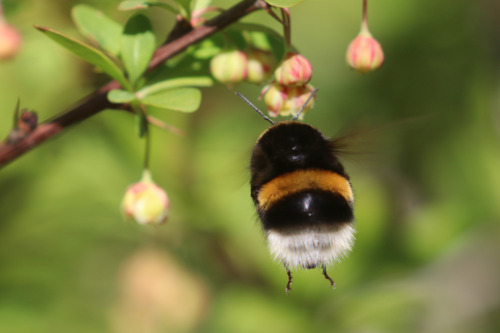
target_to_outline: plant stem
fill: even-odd
[[[5,20],[3,8],[3,5],[2,0],[0,0],[0,23],[4,22]]]
[[[367,0],[363,0],[362,18],[362,30],[367,30],[368,32],[367,12]]]
[[[143,105],[140,109],[141,115],[141,117],[144,117],[143,121],[145,122],[145,134],[144,132],[145,146],[144,159],[143,168],[147,170],[149,170],[151,145],[151,136],[150,125],[147,119],[147,113]]]
[[[291,20],[289,12],[290,11],[286,8],[282,8],[281,11],[282,15],[282,19],[284,31],[285,47],[288,52],[291,48]]]
[[[268,7],[270,8],[267,8],[266,12],[273,18],[280,23],[283,24],[283,20],[279,18],[279,17],[275,12],[274,14],[273,7]]]

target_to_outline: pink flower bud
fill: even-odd
[[[133,219],[140,224],[160,224],[166,221],[169,210],[169,201],[165,191],[153,182],[149,170],[144,170],[142,180],[129,186],[128,187],[122,202],[122,210],[126,219]]]
[[[371,35],[366,26],[364,26],[358,35],[349,45],[346,55],[346,60],[349,66],[359,72],[364,73],[380,68],[384,61],[384,54],[380,44]]]
[[[312,67],[309,61],[305,57],[300,54],[292,52],[289,52],[285,57],[281,64],[275,71],[275,80],[284,86],[300,86],[305,84],[309,82],[311,78],[312,72]]]
[[[264,96],[264,101],[268,110],[270,116],[275,117],[279,115],[286,97],[286,88],[276,83],[272,83],[264,88],[261,93],[261,97]]]
[[[246,54],[244,52],[237,50],[232,50],[228,51],[224,51],[215,56],[211,60],[210,65],[210,69],[213,76],[219,81],[226,84],[241,82],[243,80],[247,77],[248,68],[247,65],[248,63]]]
[[[291,115],[296,116],[306,102],[310,95],[315,89],[310,85],[306,85],[295,87],[285,87],[277,83],[272,83],[264,88],[260,95],[264,95],[264,100],[270,116],[274,117]],[[306,112],[314,106],[314,99],[311,99],[300,116],[299,115],[300,120]]]
[[[268,51],[261,50],[261,49],[254,48],[247,53],[248,63],[248,72],[247,81],[250,82],[259,84],[263,82],[268,79],[270,75],[272,70],[276,65],[276,60],[272,53]]]
[[[4,60],[12,58],[17,54],[21,46],[22,37],[18,31],[13,27],[9,25],[4,21],[0,18],[0,60]]]
[[[314,89],[311,85],[306,85],[304,86],[296,87],[292,87],[287,89],[286,99],[280,112],[280,115],[285,116],[290,114],[295,117],[305,104],[307,100],[310,96]],[[302,119],[305,114],[310,109],[314,106],[314,98],[312,98],[305,107],[299,118]]]

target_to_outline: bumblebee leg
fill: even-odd
[[[326,279],[330,281],[331,285],[331,287],[332,285],[334,290],[336,286],[334,281],[333,281],[331,277],[330,278],[326,271],[326,265],[322,265],[323,270],[323,274]]]
[[[284,266],[286,270],[288,278],[288,281],[286,287],[286,293],[288,296],[290,289],[291,291],[291,285],[293,281],[292,273],[291,272],[286,264]]]

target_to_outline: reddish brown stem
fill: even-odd
[[[284,35],[285,43],[287,50],[288,51],[290,51],[291,45],[291,21],[290,14],[288,8],[282,8],[281,11],[282,15],[282,19],[284,31]]]
[[[268,7],[266,10],[267,13],[277,21],[281,24],[283,24],[283,20],[275,13],[274,14],[273,7]]]
[[[82,100],[79,104],[68,111],[52,119],[38,125],[35,130],[22,139],[13,143],[7,143],[5,140],[0,143],[0,168],[4,166],[21,155],[62,131],[69,126],[84,120],[107,108],[126,108],[126,105],[113,104],[107,100],[107,93],[111,90],[121,87],[117,81],[111,81]],[[170,58],[186,49],[187,47],[196,43],[208,37],[256,10],[262,9],[268,7],[264,0],[244,0],[212,19],[206,22],[205,24],[183,34],[157,49],[151,62],[148,68],[148,72],[152,71]]]

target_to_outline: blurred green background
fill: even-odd
[[[318,270],[295,272],[292,296],[285,295],[286,273],[269,255],[249,194],[248,158],[254,143],[267,124],[225,86],[204,89],[202,107],[193,115],[165,112],[161,118],[187,132],[184,137],[154,129],[151,169],[156,182],[167,190],[172,204],[170,222],[156,229],[123,222],[118,209],[126,186],[140,179],[143,144],[136,136],[133,117],[122,112],[106,111],[68,130],[5,167],[0,174],[0,332],[318,332],[498,332],[500,328],[500,45],[499,1],[494,0],[460,1],[379,0],[369,2],[369,22],[372,33],[383,46],[387,60],[381,70],[364,76],[347,69],[344,58],[347,45],[356,35],[360,26],[361,1],[309,0],[292,9],[292,41],[314,65],[312,84],[320,89],[315,107],[305,119],[329,136],[360,126],[369,128],[366,153],[343,159],[352,181],[356,197],[357,242],[351,256],[329,270],[338,287],[333,292]],[[4,0],[8,20],[23,33],[23,49],[15,60],[0,63],[0,136],[7,136],[18,96],[23,106],[37,111],[41,120],[57,115],[106,81],[94,70],[31,27],[35,24],[52,27],[77,36],[69,14],[74,3],[94,4],[122,23],[130,14],[116,11],[118,1]],[[148,10],[161,41],[173,23],[173,17],[165,12]],[[263,12],[253,14],[244,21],[263,23],[279,30],[279,26]],[[235,87],[263,108],[257,100],[260,87],[245,84]],[[235,1],[214,1],[225,8]]]

